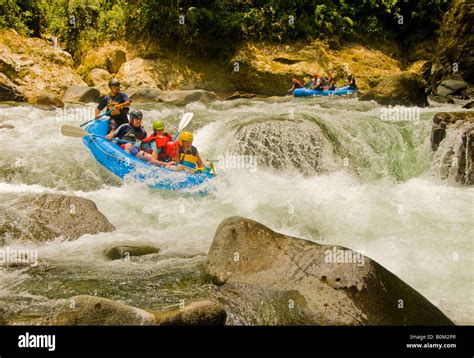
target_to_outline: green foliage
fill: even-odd
[[[39,35],[39,25],[40,17],[36,5],[27,0],[26,1],[14,0],[0,0],[0,28],[13,28],[20,33],[27,35]]]
[[[233,47],[241,40],[260,40],[279,41],[331,37],[335,36],[341,39],[354,40],[370,37],[378,39],[391,38],[407,44],[433,35],[451,1],[431,0],[361,0],[357,1],[341,0],[166,0],[131,1],[120,0],[4,0],[0,11],[0,27],[12,27],[28,35],[39,35],[39,30],[59,36],[69,51],[74,53],[81,38],[93,42],[125,38],[132,39],[146,36],[159,39],[162,43],[174,48],[207,53]],[[399,23],[403,15],[403,24]]]

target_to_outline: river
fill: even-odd
[[[201,269],[218,224],[227,217],[237,215],[253,219],[283,233],[327,244],[336,244],[360,251],[378,262],[420,292],[457,324],[474,324],[473,218],[474,189],[439,180],[432,170],[433,155],[429,141],[432,117],[436,112],[458,110],[456,105],[440,105],[419,110],[419,121],[381,121],[381,108],[373,102],[360,102],[351,98],[323,99],[268,98],[262,99],[191,103],[184,107],[160,104],[137,106],[144,111],[144,124],[149,129],[153,119],[163,119],[175,130],[181,113],[188,111],[196,113],[190,127],[195,133],[195,143],[204,158],[219,158],[232,152],[236,128],[243,123],[274,119],[306,120],[318,123],[330,143],[347,157],[341,163],[329,158],[331,170],[311,173],[300,173],[291,168],[291,163],[276,170],[259,164],[233,168],[218,166],[218,175],[208,196],[190,192],[164,192],[150,189],[144,184],[128,181],[121,183],[95,161],[81,140],[60,135],[61,124],[81,124],[93,110],[93,106],[76,106],[54,111],[45,111],[26,105],[0,105],[0,124],[12,124],[15,129],[0,129],[0,198],[8,193],[36,193],[47,192],[75,195],[92,200],[116,228],[114,232],[83,236],[74,241],[55,240],[47,243],[19,243],[16,248],[38,249],[38,258],[49,265],[45,270],[1,268],[0,273],[0,302],[8,307],[10,323],[47,324],[56,309],[70,297],[79,294],[95,295],[121,301],[145,309],[158,310],[211,296],[219,298],[216,288],[201,279]],[[155,245],[161,249],[159,253],[129,260],[107,261],[102,253],[106,247],[119,243]],[[234,304],[229,310],[229,324],[249,324],[256,323]]]

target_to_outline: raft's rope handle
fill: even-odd
[[[124,159],[117,157],[110,153],[108,153],[101,149],[100,146],[98,146],[93,138],[95,137],[92,135],[87,136],[89,137],[91,141],[100,151],[106,155],[116,159],[120,161],[125,162],[131,165],[135,168],[136,168],[136,165],[131,163],[130,159]]]
[[[96,144],[94,139],[93,138],[94,136],[92,135],[87,136],[90,138],[92,143],[103,153],[106,155],[116,159],[120,161],[125,162],[134,167],[135,170],[137,167],[138,166],[134,164],[127,158],[128,159],[123,159],[115,156],[102,150],[98,144]],[[199,173],[195,173],[195,175],[198,175],[206,177],[205,175]],[[151,168],[152,170],[158,168]],[[164,169],[168,169],[166,168],[161,168]]]

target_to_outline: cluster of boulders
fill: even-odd
[[[229,314],[240,315],[250,324],[293,325],[297,324],[336,325],[448,325],[453,323],[425,298],[393,274],[371,259],[357,252],[338,246],[323,245],[277,233],[257,222],[240,217],[232,217],[223,221],[217,229],[203,271],[203,279],[218,286],[210,296],[190,303],[167,307],[160,311],[149,311],[101,297],[80,295],[65,299],[63,304],[49,320],[54,325],[227,325]],[[44,241],[54,239],[74,240],[82,235],[113,231],[114,227],[96,207],[92,201],[83,198],[54,194],[16,194],[0,198],[2,206],[9,208],[0,225],[4,245],[20,240]],[[130,259],[137,256],[155,255],[160,251],[157,247],[123,243],[104,248],[104,259],[113,260]],[[0,324],[8,324],[8,313],[2,308],[0,312]]]
[[[108,93],[108,83],[113,76],[122,81],[123,85],[131,95],[132,100],[136,102],[146,102],[151,101],[184,104],[195,101],[208,101],[220,98],[213,92],[200,89],[202,75],[183,64],[173,64],[173,60],[132,58],[128,62],[126,49],[122,46],[107,44],[97,49],[91,49],[84,54],[80,60],[80,64],[76,69],[72,56],[67,52],[55,47],[47,40],[22,36],[13,30],[3,30],[0,42],[0,101],[27,101],[41,109],[51,109],[64,107],[64,103],[97,103],[100,97]]]
[[[314,324],[325,325],[406,324],[451,324],[450,320],[418,293],[394,275],[369,258],[342,247],[323,245],[279,234],[254,221],[238,217],[233,217],[223,221],[217,230],[204,269],[206,278],[221,287],[216,298],[197,301],[185,306],[161,311],[148,311],[96,296],[75,296],[68,299],[52,318],[51,323],[57,325],[224,325],[227,318],[225,303],[229,299],[246,301],[245,309],[251,311],[253,315],[258,315],[263,296],[275,313],[271,321],[257,316],[257,322],[264,324]],[[114,230],[112,226],[91,201],[82,198],[51,194],[29,194],[1,200],[9,209],[1,225],[3,237],[7,243],[17,240],[47,240],[59,237],[72,240],[82,235]],[[126,257],[155,254],[160,250],[155,247],[131,245],[118,245],[104,249],[104,256],[111,260],[122,259]],[[17,213],[26,213],[23,217],[18,217]]]

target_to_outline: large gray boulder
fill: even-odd
[[[159,248],[150,246],[126,245],[119,245],[115,246],[109,247],[104,250],[104,255],[107,259],[112,260],[128,259],[135,256],[142,256],[157,253],[159,252]]]
[[[80,295],[72,297],[57,311],[52,320],[52,325],[166,325],[190,325],[195,326],[224,325],[226,320],[226,312],[222,306],[212,301],[201,301],[193,302],[181,308],[175,308],[170,310],[151,312],[108,299],[95,296]]]
[[[108,83],[112,76],[108,71],[100,68],[93,68],[89,72],[85,78],[86,81],[89,86],[93,87],[99,91],[101,95],[105,95],[109,92]]]
[[[420,294],[396,276],[368,257],[339,246],[322,245],[312,242],[280,234],[254,221],[240,217],[232,217],[223,221],[217,229],[204,269],[206,274],[211,281],[223,287],[223,294],[230,291],[235,299],[241,299],[245,304],[245,309],[254,312],[262,311],[262,305],[271,305],[282,319],[275,321],[271,314],[267,319],[260,318],[259,324],[306,324],[329,325],[451,325],[452,323],[443,313]]]
[[[442,96],[454,95],[459,94],[464,90],[468,88],[468,84],[465,82],[461,80],[444,80],[437,88],[437,95]]]
[[[174,103],[172,104],[183,105],[197,101],[204,102],[216,100],[220,98],[213,92],[198,89],[194,90],[177,90],[163,91],[157,88],[142,86],[138,87],[130,87],[125,91],[129,96],[132,101],[136,103],[157,102]]]
[[[185,104],[196,101],[205,102],[212,101],[220,98],[213,92],[197,89],[193,89],[191,90],[172,90],[163,92],[161,99],[164,102],[181,104]]]
[[[227,316],[225,309],[219,304],[212,301],[206,300],[191,303],[187,306],[180,309],[176,309],[166,312],[154,312],[158,325],[174,325],[211,326],[220,326],[225,324]]]
[[[69,240],[76,239],[85,234],[95,234],[101,232],[112,232],[115,228],[97,208],[94,202],[85,198],[47,193],[49,194],[30,194],[17,196],[8,194],[0,196],[3,212],[0,218],[0,232],[1,238],[0,245],[16,240],[27,240],[41,242],[60,237]]]
[[[361,100],[374,100],[378,103],[384,105],[392,105],[415,106],[425,107],[429,105],[427,99],[427,93],[424,91],[427,86],[426,82],[416,73],[405,71],[388,77],[379,82],[376,86],[360,97]]]
[[[157,102],[161,101],[161,98],[164,92],[157,88],[145,87],[130,87],[125,91],[128,95],[131,100],[135,103]]]
[[[228,145],[230,152],[248,156],[245,165],[249,168],[242,168],[249,170],[256,170],[261,166],[274,168],[279,170],[283,169],[296,170],[304,174],[313,174],[328,171],[338,166],[333,147],[326,138],[320,126],[313,122],[305,120],[289,120],[287,116],[275,117],[270,119],[249,118],[233,125],[235,142]],[[231,165],[224,166],[225,162],[223,159],[218,165],[223,170],[227,170]]]
[[[63,102],[78,102],[83,103],[98,102],[100,98],[100,91],[95,88],[90,87],[86,86],[76,85],[72,85],[74,86],[69,87],[64,94],[63,98]]]
[[[156,320],[153,314],[144,310],[130,306],[104,298],[93,296],[80,295],[70,298],[56,313],[52,321],[53,325],[137,325],[154,325]]]
[[[35,97],[31,100],[35,107],[46,110],[53,110],[57,108],[63,108],[64,104],[59,98],[54,95],[50,93],[43,93]]]
[[[89,50],[82,56],[81,63],[79,70],[83,75],[87,75],[88,71],[89,71],[95,68],[99,68],[107,71],[110,73],[117,73],[122,65],[126,62],[126,51],[124,48],[106,43],[96,49],[93,48]]]

